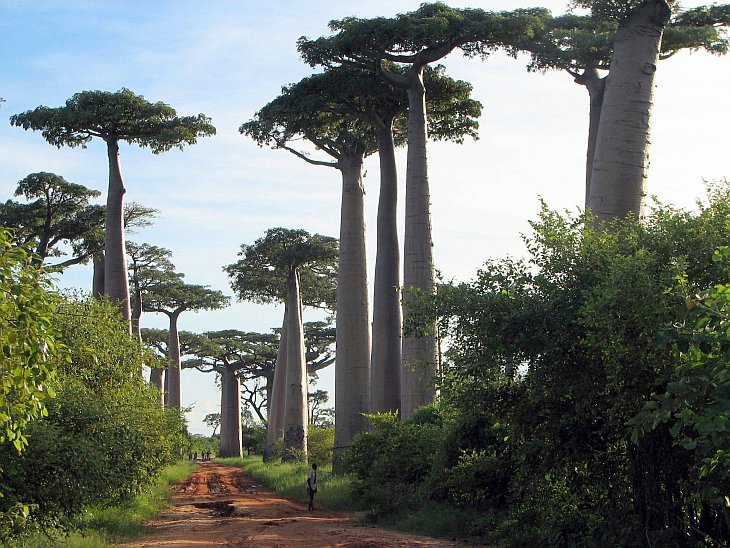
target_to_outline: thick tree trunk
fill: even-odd
[[[343,451],[350,446],[355,435],[368,429],[368,420],[362,415],[370,410],[369,394],[370,346],[370,325],[368,299],[367,267],[364,204],[364,188],[362,178],[363,154],[341,155],[337,163],[342,175],[342,190],[339,259],[336,314],[335,410],[335,429],[334,450],[335,468]]]
[[[596,145],[596,141],[600,119],[603,100],[607,79],[599,76],[596,69],[584,70],[584,72],[575,78],[575,82],[586,87],[589,94],[589,125],[588,140],[586,156],[586,169],[585,192],[584,204],[587,208],[590,194],[591,180]]]
[[[391,120],[379,126],[377,134],[380,168],[380,188],[377,218],[377,244],[374,285],[370,387],[371,413],[395,411],[400,410],[400,385],[402,314],[400,300],[400,256],[397,225],[397,173]]]
[[[177,323],[179,314],[172,313],[168,315],[170,321],[168,350],[169,364],[166,372],[167,388],[166,407],[181,410],[181,375],[180,346]]]
[[[107,142],[107,148],[109,164],[109,184],[107,200],[105,232],[105,253],[104,292],[112,302],[116,303],[120,310],[124,319],[129,322],[131,318],[123,216],[123,208],[125,189],[121,171],[117,141],[110,138]]]
[[[157,368],[152,368],[150,372],[150,384],[156,387],[160,392],[160,405],[164,406],[165,402],[164,393],[163,380],[163,376],[164,370]]]
[[[620,24],[614,42],[614,49],[605,93],[597,136],[588,206],[601,222],[632,214],[641,218],[646,192],[645,186],[649,162],[650,130],[650,117],[653,101],[654,79],[663,30],[671,14],[670,8],[665,0],[646,0]]]
[[[427,166],[427,136],[425,91],[421,69],[410,69],[408,95],[409,100],[407,161],[404,248],[404,304],[409,302],[408,289],[415,288],[427,294],[434,292],[434,268],[429,186]],[[438,346],[435,329],[431,329],[422,337],[404,337],[401,376],[401,419],[408,419],[416,408],[433,402],[436,396],[435,383],[438,360]],[[408,313],[407,303],[402,310],[405,318]]]
[[[287,357],[286,388],[284,422],[284,448],[281,462],[286,462],[298,460],[306,461],[307,457],[308,417],[308,383],[306,366],[301,303],[299,289],[299,275],[296,270],[292,270],[288,279],[286,316],[287,320]]]
[[[242,457],[241,413],[240,386],[240,381],[235,374],[235,370],[231,368],[225,367],[221,373],[221,423],[219,455],[222,457]]]
[[[92,293],[95,298],[100,298],[104,293],[104,272],[105,266],[104,253],[103,251],[93,255],[93,270]]]
[[[273,460],[279,456],[278,445],[278,440],[283,438],[283,428],[287,381],[286,377],[287,369],[287,313],[285,309],[284,319],[280,336],[280,342],[277,354],[272,390],[269,396],[267,428],[267,438],[266,447],[264,451],[264,460],[267,461]]]

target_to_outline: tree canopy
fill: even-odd
[[[74,94],[63,107],[53,108],[42,106],[11,117],[11,124],[27,130],[41,131],[44,138],[54,146],[84,147],[94,137],[110,140],[121,140],[149,148],[155,153],[167,151],[174,147],[181,148],[186,144],[195,144],[199,137],[215,134],[215,129],[210,123],[210,119],[203,115],[179,117],[173,108],[162,102],[151,103],[128,89],[124,88],[116,92],[86,91]]]
[[[3,226],[14,228],[17,242],[34,253],[36,262],[44,262],[50,257],[60,257],[68,253],[63,248],[64,243],[70,247],[70,257],[57,264],[48,266],[65,267],[84,262],[95,252],[104,246],[102,232],[105,214],[103,206],[89,204],[90,200],[99,196],[100,192],[67,181],[62,177],[52,173],[41,172],[30,174],[19,182],[14,194],[16,197],[23,196],[27,203],[10,200],[0,205],[0,220]]]
[[[307,231],[281,228],[272,228],[252,244],[243,244],[238,255],[244,258],[223,268],[231,279],[230,284],[239,300],[248,300],[264,304],[274,302],[284,302],[287,294],[287,279],[291,268],[298,268],[301,282],[302,300],[306,306],[322,307],[334,310],[336,280],[337,276],[337,239],[317,234],[310,235]]]

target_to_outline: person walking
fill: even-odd
[[[309,496],[309,505],[308,510],[311,511],[314,509],[313,506],[314,497],[317,491],[317,464],[313,463],[307,479],[307,489]]]

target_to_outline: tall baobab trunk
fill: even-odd
[[[286,313],[287,349],[287,357],[286,388],[284,422],[284,448],[281,462],[300,460],[306,461],[307,456],[308,420],[308,384],[305,355],[301,303],[299,285],[299,275],[297,269],[291,269],[288,280]]]
[[[232,368],[224,367],[221,372],[221,417],[220,444],[219,455],[222,457],[242,457],[241,409],[240,392],[240,381]]]
[[[125,243],[123,212],[124,195],[126,191],[122,176],[118,148],[118,142],[112,138],[106,140],[109,164],[109,184],[107,200],[105,232],[105,253],[104,292],[112,302],[118,306],[124,319],[129,322],[131,317]]]
[[[380,169],[380,188],[377,218],[377,243],[374,284],[371,363],[370,378],[370,408],[373,413],[400,410],[400,385],[402,314],[400,300],[400,257],[397,224],[397,175],[392,126],[392,120],[378,125],[377,134]]]
[[[278,440],[283,438],[283,428],[287,381],[286,377],[287,369],[287,313],[285,309],[284,319],[280,336],[279,347],[277,353],[273,384],[269,399],[268,405],[267,436],[266,447],[264,451],[264,460],[269,461],[274,459],[279,456],[278,451]]]
[[[93,270],[92,293],[95,298],[100,298],[104,293],[104,269],[105,267],[104,252],[102,251],[93,255]]]
[[[355,435],[368,429],[368,421],[362,414],[369,412],[370,328],[368,296],[364,206],[364,188],[362,178],[363,154],[354,153],[350,155],[342,154],[337,163],[342,175],[342,192],[336,316],[335,408],[335,428],[334,451],[335,467],[342,451],[350,446]]]
[[[601,222],[632,213],[638,217],[642,215],[646,190],[645,186],[649,162],[650,130],[650,117],[653,101],[654,79],[663,30],[671,14],[670,7],[665,0],[646,0],[620,23],[614,42],[614,50],[604,97],[597,137],[588,206]]]
[[[160,392],[160,405],[163,406],[165,405],[164,391],[163,382],[163,376],[164,370],[159,368],[152,368],[150,371],[150,384],[156,387]]]
[[[166,370],[167,391],[166,394],[166,407],[181,410],[181,375],[180,346],[177,322],[179,315],[178,313],[167,313],[170,321],[168,349],[169,364]]]
[[[408,125],[408,135],[404,247],[404,290],[415,288],[427,294],[434,292],[434,268],[429,185],[427,167],[427,136],[425,90],[423,82],[423,68],[410,70],[408,93],[409,104]],[[434,402],[436,394],[435,387],[438,359],[438,345],[434,328],[419,338],[403,337],[403,366],[401,372],[401,419],[408,419],[416,408]],[[407,317],[408,308],[406,303],[402,314]],[[404,304],[411,298],[405,293]]]
[[[596,69],[588,69],[575,78],[575,82],[586,87],[589,94],[589,125],[588,140],[586,156],[586,169],[585,192],[584,202],[587,208],[590,194],[592,172],[595,154],[596,142],[607,78],[605,77],[601,78]]]

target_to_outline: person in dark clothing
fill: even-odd
[[[309,473],[307,480],[307,489],[309,496],[309,505],[308,509],[309,511],[313,510],[313,503],[314,497],[317,491],[317,463],[312,463],[312,469]]]

